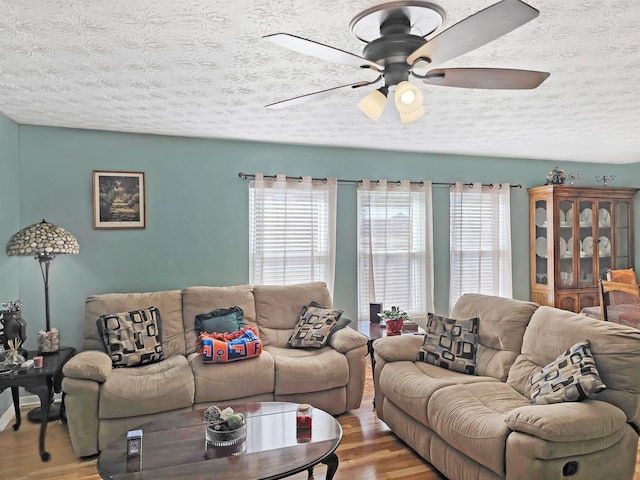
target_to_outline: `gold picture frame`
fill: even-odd
[[[146,229],[146,192],[144,172],[112,171],[103,171],[93,170],[93,197],[94,229]]]

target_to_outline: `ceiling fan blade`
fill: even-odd
[[[445,30],[430,40],[407,57],[407,62],[410,66],[419,58],[429,58],[433,64],[439,64],[464,54],[490,42],[525,24],[539,15],[538,10],[519,0],[503,0],[464,19]]]
[[[339,86],[291,98],[266,105],[266,108],[276,109],[288,107],[300,104],[309,100],[323,98],[332,94],[338,90],[348,88],[358,88],[373,84],[380,80],[383,77],[380,77],[374,81],[365,81],[349,84]]]
[[[310,40],[290,34],[281,33],[266,35],[261,38],[275,44],[303,54],[313,56],[321,59],[356,67],[367,67],[380,71],[384,71],[384,66],[360,56]]]
[[[426,84],[454,87],[485,89],[533,89],[537,87],[551,75],[547,72],[525,70],[491,68],[450,68],[446,69],[432,69],[422,78]]]

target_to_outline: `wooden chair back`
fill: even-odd
[[[630,284],[626,283],[601,280],[599,283],[599,291],[601,310],[601,318],[608,322],[607,309],[608,306],[612,305],[610,297],[611,292],[623,292],[629,294],[634,299],[635,303],[640,303],[640,286],[636,284]]]

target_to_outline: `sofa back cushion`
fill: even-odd
[[[142,293],[120,293],[93,295],[87,298],[85,303],[84,350],[97,350],[106,351],[102,338],[97,327],[96,321],[103,315],[139,310],[154,306],[160,311],[161,323],[162,347],[165,359],[175,355],[185,355],[184,331],[182,320],[182,294],[180,290]]]
[[[479,343],[476,354],[476,375],[491,376],[504,382],[513,363],[520,353],[524,333],[531,317],[539,306],[534,303],[500,297],[477,294],[464,294],[457,302],[450,317],[461,320],[479,317]]]
[[[625,412],[629,421],[637,424],[640,420],[640,376],[637,369],[640,364],[640,330],[610,322],[594,319],[567,311],[545,306],[538,309],[533,315],[524,335],[521,354],[517,359],[509,373],[507,383],[529,398],[531,389],[530,377],[573,345],[584,340],[589,340],[591,352],[601,379],[607,388],[596,395],[595,399],[609,402],[617,406]]]
[[[246,325],[255,326],[256,312],[251,285],[240,285],[225,287],[196,286],[183,289],[183,309],[182,316],[184,324],[185,344],[186,355],[189,355],[197,350],[197,335],[195,329],[195,317],[200,314],[210,312],[219,308],[227,308],[238,306],[243,310],[243,319]]]
[[[303,308],[313,302],[327,308],[332,308],[332,299],[325,282],[312,282],[310,283],[282,286],[271,286],[263,285],[254,287],[256,319],[259,329],[260,335],[264,345],[271,345],[284,348],[299,320]]]

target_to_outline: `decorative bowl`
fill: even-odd
[[[206,429],[206,440],[209,445],[216,447],[226,447],[235,445],[243,442],[246,438],[246,422],[235,430],[214,430],[214,428],[207,426]]]

